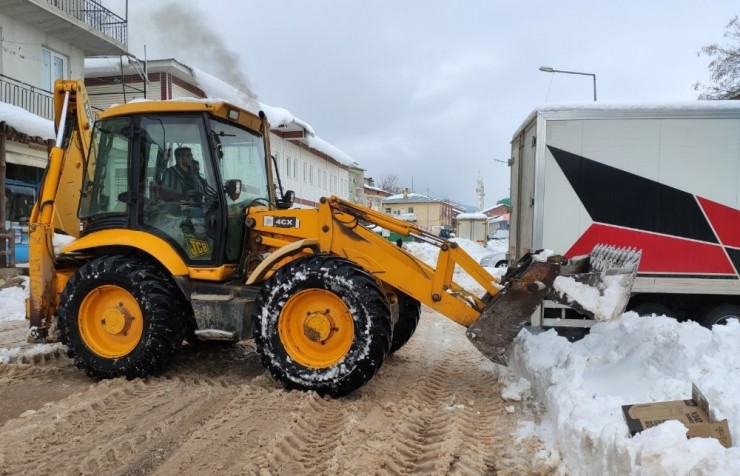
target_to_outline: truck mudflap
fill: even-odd
[[[477,320],[467,328],[466,335],[478,350],[495,363],[507,366],[509,347],[517,335],[530,319],[534,311],[544,299],[550,299],[563,303],[592,318],[605,321],[616,317],[623,313],[627,305],[642,252],[629,248],[617,248],[605,245],[597,245],[591,254],[569,259],[559,255],[547,256],[543,253],[526,255],[510,268],[502,280],[503,290],[493,296]]]

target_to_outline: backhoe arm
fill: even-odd
[[[50,150],[49,159],[40,188],[38,200],[32,211],[29,223],[29,262],[30,294],[27,311],[34,339],[43,339],[56,306],[56,300],[63,283],[55,283],[55,256],[52,243],[55,228],[71,236],[78,237],[80,228],[77,213],[86,153],[89,147],[91,136],[92,114],[83,82],[58,80],[54,87],[55,125],[57,133],[55,144]]]

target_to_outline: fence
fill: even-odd
[[[100,32],[124,45],[127,45],[127,20],[121,17],[104,7],[97,0],[46,0],[49,4],[62,10],[66,13],[89,25]]]
[[[42,117],[46,119],[53,120],[53,94],[49,91],[36,87],[30,85],[21,81],[0,74],[0,102],[4,102],[16,106],[20,107],[34,114]]]

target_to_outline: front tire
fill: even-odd
[[[68,346],[68,355],[74,359],[77,367],[85,369],[89,376],[103,378],[114,378],[122,376],[133,378],[157,373],[182,344],[186,329],[184,318],[186,309],[184,299],[170,276],[153,264],[134,257],[122,255],[113,255],[95,259],[83,265],[68,282],[61,296],[61,304],[58,310],[58,319],[62,342]]]
[[[310,390],[336,397],[350,393],[368,381],[380,368],[390,348],[392,328],[389,304],[382,290],[368,273],[347,260],[329,256],[309,256],[289,263],[279,269],[264,285],[257,299],[252,316],[252,329],[257,349],[263,364],[275,379],[279,381],[288,389]]]

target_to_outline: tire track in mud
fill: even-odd
[[[337,474],[342,471],[340,464],[344,459],[345,447],[352,447],[353,424],[349,420],[349,415],[357,411],[349,400],[333,400],[329,398],[323,398],[314,393],[300,394],[299,404],[288,416],[289,425],[268,444],[269,451],[255,462],[258,469],[270,473],[286,472],[298,474]]]
[[[513,435],[523,412],[508,413],[504,407],[520,405],[502,400],[496,370],[468,344],[460,327],[426,310],[416,334],[404,348],[387,359],[377,376],[356,392],[338,400],[298,391],[288,392],[270,378],[250,346],[186,345],[161,376],[132,380],[118,379],[96,382],[87,378],[69,359],[45,357],[38,364],[0,364],[0,384],[6,382],[20,394],[29,389],[40,394],[56,385],[65,385],[66,394],[52,395],[51,401],[24,408],[24,414],[11,415],[0,429],[0,473],[115,474],[410,474],[547,474],[532,463],[533,449],[521,446]]]
[[[9,419],[18,417],[28,411],[35,411],[51,402],[63,399],[90,386],[91,382],[85,375],[73,366],[71,360],[66,358],[64,347],[59,345],[55,345],[34,354],[24,354],[16,351],[9,363],[0,363],[0,427]]]
[[[461,328],[426,309],[421,319],[432,319],[426,326],[422,326],[407,347],[401,350],[390,363],[388,373],[401,375],[385,375],[392,380],[406,380],[407,366],[427,366],[426,370],[416,384],[405,388],[385,412],[393,424],[393,451],[381,458],[380,474],[520,474],[549,473],[553,468],[539,469],[530,456],[542,447],[539,441],[526,442],[533,452],[520,454],[514,432],[523,415],[518,411],[519,403],[507,402],[501,398],[502,387],[499,383],[497,367],[490,363],[468,343]],[[444,337],[440,344],[440,331]],[[393,360],[401,361],[398,367]]]
[[[461,364],[452,351],[446,351],[443,356],[433,367],[429,375],[411,389],[409,398],[403,399],[406,404],[397,411],[405,419],[397,429],[396,450],[394,456],[384,465],[390,474],[405,474],[421,472],[427,474],[467,473],[463,469],[469,470],[469,474],[489,474],[494,472],[495,462],[490,447],[493,437],[491,431],[494,413],[501,405],[496,403],[494,398],[483,398],[480,393],[466,391],[471,387],[480,388],[479,378],[471,375],[464,364],[460,370]],[[489,382],[491,390],[497,387],[493,379]]]
[[[193,423],[209,419],[226,402],[233,399],[235,392],[218,394],[212,391],[212,385],[197,385],[190,381],[161,379],[133,380],[115,379],[98,383],[86,392],[76,394],[25,417],[9,421],[2,429],[3,439],[12,438],[15,444],[14,452],[2,455],[2,471],[39,473],[52,472],[91,474],[141,473],[150,471],[188,434]]]

